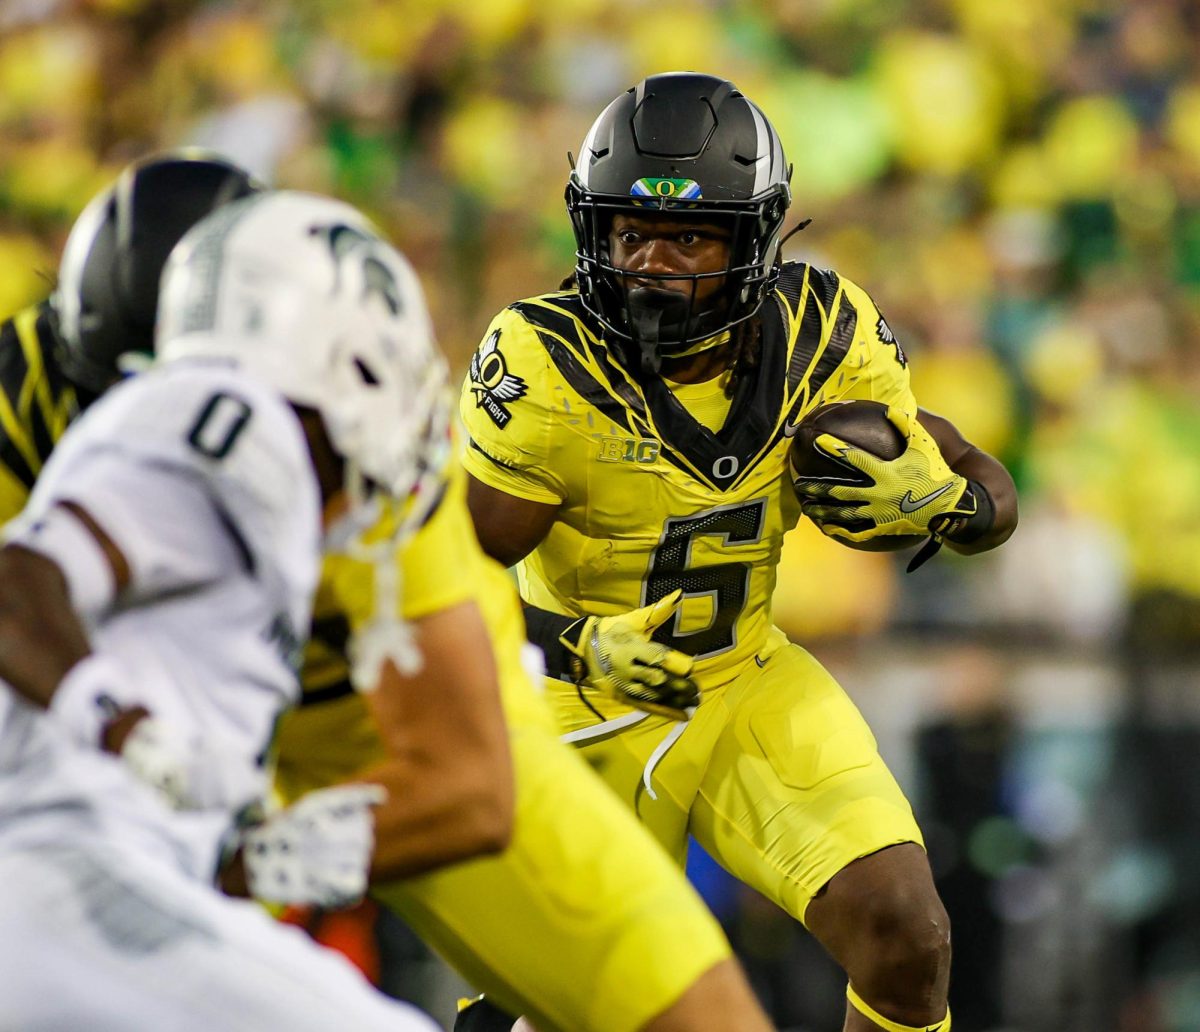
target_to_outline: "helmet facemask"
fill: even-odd
[[[631,203],[628,198],[583,197],[578,195],[571,212],[581,246],[576,256],[576,278],[587,306],[609,333],[638,347],[644,372],[658,372],[662,360],[693,354],[719,344],[732,328],[754,316],[777,277],[778,236],[786,206],[782,201],[772,207],[770,219],[765,222],[761,204],[700,205],[693,202],[669,203],[666,199]],[[686,224],[718,225],[728,229],[728,256],[724,267],[704,272],[658,273],[620,268],[611,257],[610,233],[614,218],[621,214],[653,218],[661,214]],[[703,282],[720,280],[720,287],[701,299]],[[770,258],[761,253],[763,237],[775,242]],[[660,287],[631,284],[633,279],[661,283]],[[572,184],[568,188],[569,206],[572,200]]]

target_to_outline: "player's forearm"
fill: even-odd
[[[1005,542],[1012,534],[1016,527],[1018,519],[1018,507],[1015,483],[1005,467],[997,460],[974,446],[969,446],[956,461],[950,464],[953,471],[982,486],[986,492],[994,509],[994,514],[991,528],[977,539],[968,543],[960,543],[947,539],[946,545],[960,554],[970,555],[990,550]]]
[[[48,708],[55,691],[69,670],[91,652],[87,637],[73,609],[63,574],[53,560],[20,546],[10,545],[0,549],[0,677],[26,700],[42,708]]]
[[[921,408],[918,413],[919,420],[936,442],[949,467],[956,473],[981,486],[987,495],[986,501],[992,508],[991,524],[985,532],[967,543],[946,539],[948,547],[962,554],[975,554],[997,547],[1011,536],[1018,522],[1018,504],[1015,484],[1007,469],[997,459],[968,442],[950,421]]]
[[[375,811],[376,844],[371,867],[371,882],[379,883],[422,874],[451,864],[500,852],[509,844],[513,825],[514,791],[511,773],[496,778],[479,772],[480,768],[466,770],[472,762],[471,750],[458,754],[459,762],[450,770],[436,757],[415,749],[409,755],[392,757],[364,774],[362,779],[387,787],[389,800]],[[485,757],[483,771],[494,773],[494,765]]]
[[[414,625],[424,661],[421,671],[408,677],[387,663],[378,688],[367,696],[389,758],[368,776],[389,789],[389,800],[377,810],[375,877],[381,880],[406,876],[504,848],[511,833],[514,790],[507,727],[501,707],[498,678],[489,632],[475,603],[467,602],[422,618]]]

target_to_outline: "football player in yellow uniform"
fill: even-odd
[[[399,914],[470,981],[509,1012],[529,1014],[540,1032],[770,1029],[714,920],[669,859],[580,758],[560,742],[553,718],[540,693],[541,660],[526,642],[519,598],[504,569],[481,553],[465,502],[466,476],[460,468],[431,517],[398,554],[400,610],[426,657],[422,670],[405,676],[394,668],[374,691],[341,693],[316,686],[316,698],[285,715],[278,734],[278,782],[288,797],[332,782],[366,777],[387,764],[394,793],[406,791],[395,775],[397,760],[408,760],[414,789],[436,802],[438,780],[470,781],[470,764],[454,763],[474,746],[468,731],[499,681],[515,776],[511,838],[499,842],[494,855],[454,864],[455,822],[477,823],[495,815],[486,807],[478,814],[382,806],[377,811],[374,898]],[[378,573],[358,558],[342,555],[326,559],[318,595],[324,621],[336,621],[352,637],[371,625]],[[327,676],[339,665],[342,678],[349,680],[345,646],[328,638],[312,646]],[[476,796],[487,805],[495,786],[478,784]],[[413,840],[429,842],[430,852],[414,851]]]
[[[313,634],[302,669],[304,704],[283,719],[276,743],[279,791],[289,802],[310,789],[373,775],[392,789],[376,813],[375,893],[475,982],[509,1008],[533,1015],[542,1032],[709,1032],[764,1032],[770,1028],[714,919],[661,850],[577,756],[559,742],[525,638],[519,600],[505,572],[481,553],[465,504],[465,473],[460,469],[435,494],[427,521],[390,562],[335,551],[325,559],[314,607]],[[18,369],[3,413],[9,449],[0,453],[12,476],[2,519],[18,513],[45,458],[81,406],[118,379],[117,358],[126,351],[150,351],[159,273],[173,243],[208,210],[253,188],[243,173],[223,163],[168,157],[133,166],[79,218],[65,252],[54,302],[14,319],[7,369]],[[406,674],[390,663],[368,694],[353,691],[348,652],[356,635],[363,644],[395,607],[410,628],[423,666]],[[495,776],[496,728],[515,770],[515,784]],[[356,243],[349,231],[328,240],[334,258]],[[195,179],[212,184],[207,205],[193,201]],[[390,539],[390,513],[373,529],[376,541]],[[336,468],[335,456],[325,456],[320,468]]]
[[[845,1030],[948,1032],[949,927],[909,804],[878,754],[873,736],[849,698],[812,656],[772,626],[770,604],[783,535],[805,511],[831,536],[852,542],[923,532],[966,554],[1000,545],[1016,526],[1015,490],[1002,465],[966,443],[948,422],[917,409],[903,352],[865,291],[833,272],[779,259],[780,233],[790,201],[789,171],[776,133],[761,111],[727,81],[691,72],[652,76],[614,101],[591,127],[568,185],[567,204],[578,244],[576,272],[567,289],[517,302],[495,317],[471,365],[460,403],[468,434],[469,504],[485,552],[517,569],[532,639],[543,645],[550,671],[549,690],[564,733],[681,863],[689,832],[728,869],[803,922],[849,974]],[[818,442],[846,466],[844,479],[792,482],[787,455],[795,424],[817,405],[842,398],[881,401],[908,443],[901,457],[886,463],[827,436]]]

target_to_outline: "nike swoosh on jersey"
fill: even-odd
[[[792,438],[797,434],[799,427],[800,421],[793,423],[785,422],[782,429],[783,436],[786,438]]]
[[[906,513],[912,513],[928,504],[952,488],[955,485],[951,482],[944,485],[936,490],[917,499],[913,499],[911,490],[906,493],[899,503],[900,511]]]

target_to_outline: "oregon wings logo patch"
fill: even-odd
[[[880,316],[876,328],[877,335],[882,343],[890,345],[894,347],[896,352],[896,359],[902,367],[907,365],[907,358],[905,353],[890,327],[884,318]]]
[[[482,407],[499,428],[503,429],[511,419],[511,414],[506,406],[524,396],[528,389],[524,380],[508,371],[504,357],[498,347],[500,332],[498,328],[491,333],[471,359],[469,370],[472,391],[475,395],[477,407]]]

